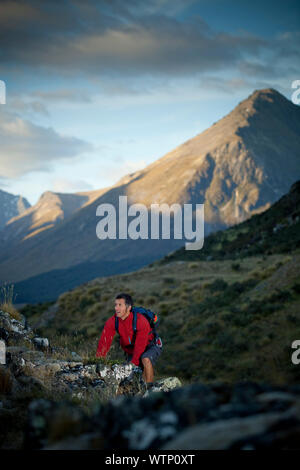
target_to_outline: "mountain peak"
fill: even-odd
[[[15,195],[4,191],[0,189],[0,231],[9,220],[25,212],[30,205],[26,198],[19,195]]]
[[[48,190],[46,191],[45,191],[41,194],[39,199],[38,202],[43,201],[50,199],[54,198],[52,197],[57,197],[57,193],[56,193]]]
[[[276,90],[272,88],[267,88],[265,89],[260,89],[256,90],[244,100],[240,102],[237,108],[247,106],[252,106],[256,111],[259,105],[263,106],[265,107],[271,104],[274,109],[274,105],[278,104],[280,106],[284,104],[292,107],[296,106],[282,94]]]

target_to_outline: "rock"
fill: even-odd
[[[7,342],[9,337],[9,333],[5,328],[1,327],[0,330],[0,339],[5,341],[6,342]]]
[[[182,384],[178,378],[176,377],[167,377],[169,378],[161,379],[159,380],[154,383],[154,388],[150,390],[153,391],[160,391],[167,392],[174,389],[182,386]]]
[[[111,369],[113,372],[115,379],[119,381],[119,382],[124,379],[128,377],[131,373],[133,369],[131,363],[127,363],[120,365],[121,364],[116,364],[112,365]]]
[[[27,326],[25,317],[21,316],[21,322],[11,317],[9,313],[0,311],[0,337],[6,341],[10,341],[16,339],[21,339],[26,342],[30,343],[33,335],[32,329]]]
[[[48,444],[52,444],[63,439],[67,436],[79,436],[87,431],[87,418],[81,409],[67,402],[53,403],[43,399],[39,399],[31,402],[28,409],[28,421],[27,432],[25,438],[25,447],[29,449],[39,449]]]
[[[58,363],[51,363],[44,362],[46,363],[39,364],[34,366],[33,372],[34,376],[42,379],[54,375],[61,370],[60,364]]]
[[[81,440],[79,435],[73,439],[83,449],[95,448],[108,449],[114,448],[123,449],[156,449],[169,450],[266,448],[272,446],[278,448],[296,448],[299,442],[300,422],[300,388],[267,387],[247,382],[233,387],[223,384],[219,384],[211,386],[199,384],[176,388],[167,392],[153,393],[146,397],[119,395],[106,403],[102,403],[92,409],[88,417],[84,413],[76,425],[87,438]],[[27,429],[31,429],[31,437],[27,436],[28,448],[32,448],[34,443],[39,439],[39,448],[48,448],[53,446],[53,436],[51,437],[52,418],[59,404],[53,403],[35,408],[34,418],[38,424],[30,423]],[[56,449],[69,448],[74,431],[70,425],[55,442]],[[43,431],[43,441],[40,440],[39,422],[45,420],[45,408],[52,411],[47,412],[47,430]],[[82,399],[88,389],[82,387],[74,390],[74,395]],[[68,414],[72,415],[78,411],[78,406],[68,404]],[[278,403],[285,403],[286,409],[278,409]],[[88,436],[95,436],[94,445],[90,442]],[[170,379],[165,382],[178,384],[177,380]],[[105,382],[104,392],[108,389]]]
[[[83,366],[83,363],[81,362],[68,362],[69,369],[70,368],[79,368]]]
[[[32,341],[37,348],[38,349],[42,351],[44,351],[48,349],[49,347],[49,342],[48,338],[46,338],[35,337]]]
[[[37,365],[45,362],[45,357],[42,351],[39,351],[27,349],[26,350],[24,349],[21,353],[26,362],[29,361],[35,363],[35,365]]]
[[[110,375],[111,375],[111,369],[107,366],[103,364],[98,363],[96,366],[96,371],[100,376],[100,377],[104,378]]]
[[[82,450],[95,450],[104,449],[103,445],[105,441],[102,435],[98,433],[94,432],[95,433],[89,433],[83,434],[78,437],[69,438],[55,443],[51,445],[45,447],[44,450],[77,450],[75,451]]]
[[[265,432],[271,426],[278,422],[281,418],[280,414],[273,413],[268,415],[258,415],[245,418],[236,418],[229,420],[225,420],[193,426],[180,434],[160,448],[164,450],[213,450],[230,449],[233,444],[242,439]]]
[[[38,392],[43,391],[45,391],[45,386],[42,380],[39,379],[35,377],[22,375],[18,378],[18,382],[22,385],[22,389],[27,389],[27,393],[33,395],[31,396],[35,396]]]
[[[73,360],[79,362],[77,361],[82,361],[82,359],[77,353],[73,351],[72,353],[71,351],[71,355]]]
[[[68,382],[73,382],[77,380],[78,380],[78,376],[76,374],[69,372],[70,373],[65,373],[61,374],[60,378],[61,378],[67,381]]]

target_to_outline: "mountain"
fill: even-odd
[[[26,211],[26,209],[30,207],[30,203],[26,199],[21,196],[11,194],[0,189],[0,230],[5,226],[8,221],[16,216],[20,215]]]
[[[225,117],[197,136],[189,140],[149,166],[145,170],[135,173],[124,181],[128,187],[128,195],[149,205],[154,202],[187,203],[205,202],[205,221],[213,228],[235,224],[254,214],[267,209],[272,203],[289,190],[290,186],[300,175],[300,108],[273,89],[266,89],[256,91]]]
[[[108,188],[47,230],[42,230],[29,237],[18,239],[9,247],[10,236],[6,238],[6,247],[0,253],[0,280],[16,283],[20,301],[53,300],[58,294],[96,277],[132,271],[162,257],[183,245],[184,240],[111,240],[99,240],[96,235],[96,226],[99,220],[96,214],[97,207],[104,203],[112,204],[118,209],[119,195],[127,195],[129,204],[136,202],[144,203],[148,208],[154,203],[192,203],[204,203],[205,223],[205,235],[236,224],[264,211],[289,190],[291,184],[300,178],[300,108],[273,89],[255,90],[230,113],[206,130],[140,171],[126,176],[113,186]],[[15,222],[10,225],[13,232]],[[4,229],[2,236],[7,236]]]
[[[84,192],[71,194],[63,193],[57,193],[49,191],[44,192],[40,197],[37,203],[23,211],[23,213],[12,218],[8,222],[6,227],[0,235],[0,239],[2,243],[6,248],[41,233],[41,232],[52,228],[62,221],[67,219],[77,210],[98,197],[105,190],[95,190],[97,191]]]

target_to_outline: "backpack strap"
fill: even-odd
[[[133,314],[133,335],[132,344],[134,344],[136,338],[137,326],[137,314],[139,313],[146,318],[146,316],[141,312],[139,312],[138,308],[134,307],[133,308],[132,310]],[[153,334],[154,336],[153,340],[155,343],[158,337],[158,334],[154,325],[151,329],[148,335]],[[149,323],[150,325],[150,322]]]
[[[133,322],[132,327],[133,325],[133,330],[134,334],[136,333],[137,329],[137,312],[134,308],[132,311],[133,315]]]
[[[115,317],[115,329],[118,334],[119,334],[119,319],[116,315]]]
[[[133,317],[133,337],[131,341],[129,336],[128,338],[129,340],[129,342],[130,344],[134,344],[136,334],[137,326],[137,312],[134,312],[132,309]],[[115,329],[116,331],[119,335],[119,344],[120,346],[120,342],[119,325],[119,319],[116,315],[115,317]]]
[[[133,331],[132,344],[134,345],[136,337],[137,327],[137,312],[133,307],[132,311],[133,315],[133,321],[132,325]]]

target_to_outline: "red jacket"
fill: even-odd
[[[133,313],[131,312],[125,320],[119,319],[119,326],[118,326],[120,338],[120,344],[122,348],[127,354],[132,355],[131,362],[138,366],[141,354],[144,352],[147,346],[154,338],[149,322],[143,315],[139,314],[137,316],[137,328],[135,342],[133,346],[131,344],[133,337]],[[98,344],[96,355],[96,357],[105,357],[109,349],[110,349],[113,338],[116,332],[115,325],[115,314],[106,321],[106,322]]]

